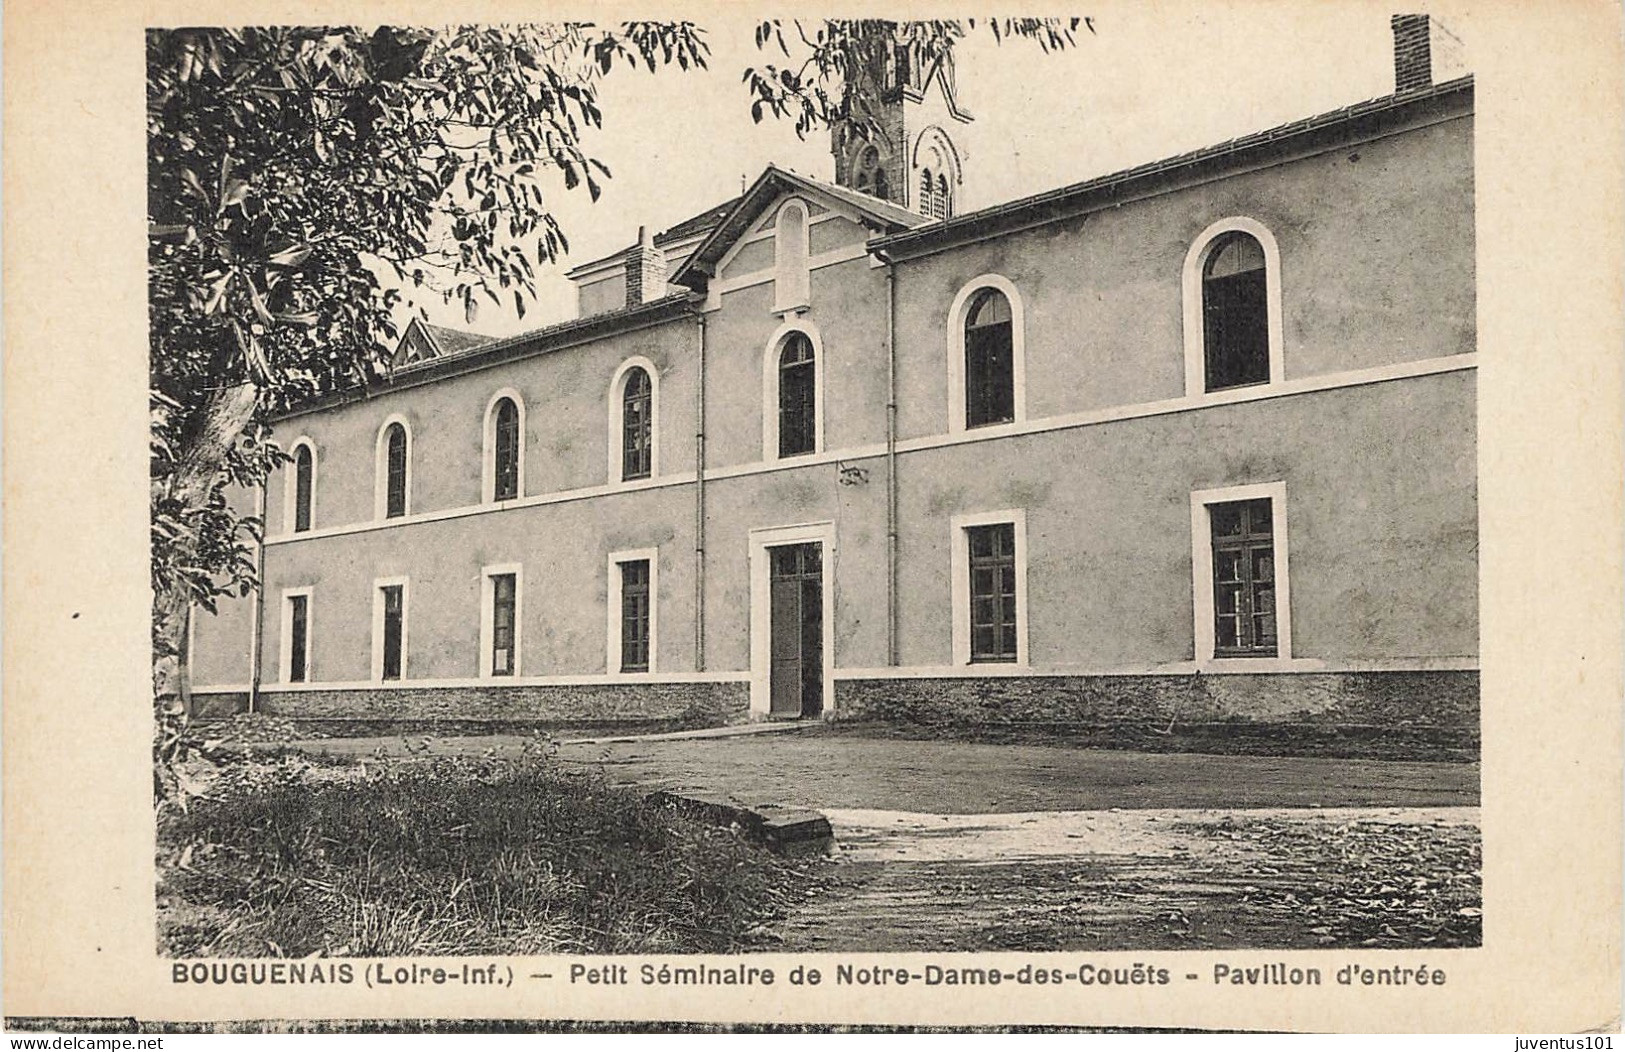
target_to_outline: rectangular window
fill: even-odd
[[[1276,560],[1273,531],[1273,509],[1270,497],[1208,505],[1211,530],[1214,622],[1214,655],[1220,657],[1277,656]]]
[[[809,358],[780,367],[780,386],[779,456],[788,457],[813,452],[816,446],[816,364]]]
[[[490,671],[492,676],[512,676],[515,670],[517,585],[517,574],[503,573],[490,576],[491,600],[491,632]]]
[[[983,328],[973,328],[966,333],[966,349],[967,427],[977,427],[1014,421],[1014,390],[1013,355],[1010,323],[1004,323]]]
[[[623,480],[650,478],[652,465],[651,424],[648,401],[629,401],[626,405],[623,418],[623,455],[622,474]]]
[[[397,680],[402,678],[404,617],[404,584],[385,585],[381,588],[382,606],[382,661],[381,678],[385,680]]]
[[[970,580],[970,661],[975,662],[1014,662],[1018,659],[1017,630],[1015,527],[1013,523],[997,523],[965,528]]]
[[[288,635],[287,672],[285,680],[291,683],[307,682],[309,671],[309,594],[295,594],[287,597]]]
[[[621,672],[645,672],[649,670],[650,636],[650,564],[648,560],[637,560],[620,563],[621,587]]]

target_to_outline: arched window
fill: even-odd
[[[609,385],[607,412],[607,481],[611,484],[654,478],[660,471],[660,375],[654,363],[643,356],[635,356],[622,362],[614,374]]]
[[[1010,300],[996,288],[984,288],[976,293],[965,316],[964,331],[965,427],[970,428],[1013,421],[1015,417],[1014,339]]]
[[[822,412],[823,408],[822,343],[817,325],[807,318],[795,318],[784,322],[764,344],[762,356],[762,459],[766,461],[815,453],[824,449]]]
[[[635,366],[625,374],[622,397],[621,432],[622,467],[621,476],[623,480],[641,479],[651,477],[653,464],[652,436],[653,390],[649,374],[643,367]]]
[[[1243,387],[1281,382],[1284,375],[1281,254],[1271,230],[1256,220],[1242,215],[1215,221],[1193,241],[1185,259],[1182,278],[1186,392],[1191,397]]]
[[[922,129],[909,153],[910,170],[919,172],[919,200],[915,212],[940,220],[950,218],[955,213],[954,188],[961,184],[961,164],[959,154],[948,134],[939,126],[932,125]]]
[[[482,499],[488,503],[519,499],[523,496],[525,442],[524,403],[518,392],[512,389],[504,389],[493,394],[487,405],[484,424],[484,465],[482,475]]]
[[[806,333],[794,330],[782,341],[778,361],[778,456],[787,457],[814,452],[816,448],[816,364],[813,345]]]
[[[519,414],[517,406],[511,398],[501,398],[495,407],[494,420],[494,488],[493,499],[498,501],[516,499],[519,494]]]
[[[290,526],[290,532],[305,532],[312,528],[314,507],[316,462],[314,448],[309,439],[302,438],[294,444],[292,456],[293,460],[285,513]]]
[[[1208,249],[1201,273],[1202,323],[1205,354],[1205,390],[1212,391],[1270,381],[1270,335],[1266,255],[1258,239],[1243,231],[1231,230],[1214,239]]]
[[[378,518],[400,517],[409,513],[410,463],[410,435],[404,420],[392,419],[385,422],[379,434],[377,454],[377,482],[375,513]]]

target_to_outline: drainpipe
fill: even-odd
[[[698,318],[698,377],[696,395],[695,467],[695,532],[694,663],[696,672],[705,672],[705,492],[706,320],[702,313]]]
[[[888,378],[886,411],[887,415],[886,449],[887,469],[887,659],[889,667],[900,665],[898,633],[898,496],[896,446],[897,438],[897,380],[895,264],[883,253],[880,257],[886,268],[886,307],[887,313],[886,346]]]
[[[250,680],[246,711],[251,714],[258,710],[262,670],[262,643],[265,595],[264,584],[265,555],[264,532],[267,501],[265,483],[261,482],[256,488],[256,513],[261,525],[261,538],[256,542],[255,563],[255,573],[256,587],[254,609],[251,627],[250,654]]]

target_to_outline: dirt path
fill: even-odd
[[[1477,808],[1344,809],[1082,811],[968,816],[859,810],[827,810],[840,847],[826,882],[772,934],[789,951],[893,951],[1007,949],[1137,949],[1475,945],[1479,942]]]
[[[578,769],[600,769],[614,782],[656,788],[724,793],[744,803],[948,813],[1008,813],[1047,810],[1103,810],[1111,808],[1245,808],[1371,806],[1477,806],[1479,765],[1467,763],[1145,752],[1051,745],[1020,745],[937,740],[867,739],[811,727],[793,734],[760,734],[729,738],[675,738],[566,743],[558,748],[556,761]],[[502,736],[323,739],[296,743],[304,750],[357,756],[516,755],[535,744],[527,738]]]
[[[823,810],[835,827],[839,859],[813,877],[803,906],[763,937],[767,948],[885,951],[911,950],[1394,947],[1467,946],[1481,942],[1477,764],[1127,751],[1060,746],[854,737],[811,728],[795,733],[566,743],[552,757],[567,769],[598,772],[619,785],[723,795],[745,805],[792,805]],[[516,754],[535,743],[516,736],[308,742],[314,750],[372,755]]]
[[[1479,768],[1474,764],[1139,752],[1081,748],[937,741],[871,740],[808,732],[794,735],[713,740],[645,741],[563,746],[558,757],[569,764],[601,767],[612,780],[677,790],[692,789],[729,794],[743,802],[791,804],[824,810],[857,808],[960,814],[1155,808],[1237,808],[1379,806],[1477,806]]]

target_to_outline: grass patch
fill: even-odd
[[[235,758],[186,812],[167,810],[159,819],[160,952],[172,956],[248,956],[726,952],[752,946],[760,929],[821,880],[822,860],[780,858],[732,831],[695,820],[589,775],[564,775],[536,754],[517,760],[448,758],[407,763],[317,767],[288,754],[274,759]]]

